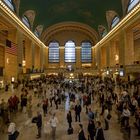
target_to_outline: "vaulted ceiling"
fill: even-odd
[[[108,26],[106,16],[106,12],[112,10],[110,11],[115,11],[119,17],[122,17],[123,15],[122,4],[122,0],[20,0],[19,13],[20,17],[28,10],[34,10],[35,12],[35,17],[33,27],[34,30],[37,25],[43,25],[45,29],[57,23],[69,21],[76,22],[80,22],[86,24],[90,26],[97,31],[98,31],[98,27],[99,25],[103,25],[107,30],[108,28]]]

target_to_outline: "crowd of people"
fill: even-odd
[[[68,127],[67,134],[73,134],[75,130],[73,123],[78,122],[79,127],[78,136],[78,140],[105,140],[104,131],[108,131],[110,127],[110,121],[113,117],[113,113],[112,108],[115,108],[115,112],[118,117],[118,122],[120,125],[120,129],[125,130],[130,130],[131,126],[130,121],[134,124],[133,125],[137,130],[137,135],[140,136],[140,79],[132,82],[124,82],[116,83],[113,79],[105,77],[103,81],[100,77],[83,77],[77,80],[71,80],[65,81],[65,79],[61,77],[53,76],[50,76],[39,79],[23,81],[16,82],[15,90],[19,91],[20,89],[21,93],[20,96],[14,95],[9,98],[7,102],[3,99],[1,99],[0,106],[0,129],[3,134],[8,126],[8,130],[9,140],[16,140],[16,138],[19,134],[16,128],[16,124],[13,120],[12,116],[16,114],[17,112],[26,113],[31,122],[36,124],[38,133],[36,138],[41,138],[42,129],[44,124],[42,117],[46,117],[49,113],[49,109],[55,106],[55,109],[51,111],[51,116],[47,123],[52,129],[52,139],[55,140],[56,138],[56,128],[59,121],[55,112],[55,110],[59,110],[59,109],[62,104],[67,102],[69,107],[64,109],[68,112],[67,113],[66,119],[68,123]],[[37,115],[33,117],[33,102],[34,98],[39,100],[38,105]],[[86,126],[82,123],[81,114],[83,111],[86,117],[87,116],[88,125]],[[88,128],[86,133],[84,128]],[[29,94],[29,91],[32,91],[32,94]],[[74,119],[72,114],[76,117]],[[6,86],[6,91],[8,90]],[[42,111],[39,110],[42,109]]]

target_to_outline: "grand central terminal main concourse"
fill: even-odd
[[[0,0],[0,140],[33,140],[37,139],[44,140],[138,140],[140,139],[140,0],[110,0],[106,1],[94,0],[51,0],[53,1],[44,0],[40,1],[36,0]]]

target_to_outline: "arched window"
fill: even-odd
[[[101,36],[102,38],[106,36],[107,34],[107,30],[105,29],[101,32]]]
[[[66,41],[65,48],[65,62],[75,62],[76,58],[75,60],[75,43],[72,41],[68,41],[67,43]]]
[[[34,33],[37,38],[38,36],[39,38],[40,34],[36,28],[34,32]]]
[[[115,16],[112,21],[111,26],[111,28],[115,27],[119,22],[120,20],[118,16]]]
[[[92,47],[91,49],[92,46],[90,42],[86,41],[84,42],[82,42],[81,49],[81,61],[84,63],[88,63],[92,61]]]
[[[129,2],[127,12],[130,12],[140,1],[140,0],[129,0]]]
[[[30,28],[30,23],[28,18],[24,15],[22,18],[22,22],[29,28]]]
[[[55,41],[51,42],[50,41],[49,48],[49,62],[52,63],[58,63],[59,61],[59,43]]]
[[[12,0],[4,0],[4,1],[9,8],[14,12],[15,12],[15,7]]]

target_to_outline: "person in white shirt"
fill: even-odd
[[[105,107],[104,114],[105,127],[104,131],[105,130],[108,130],[109,128],[109,121],[107,117],[109,113],[108,109],[109,108]]]
[[[122,126],[127,127],[129,127],[129,118],[131,114],[127,106],[126,105],[123,109],[122,116]]]
[[[14,136],[16,130],[16,126],[14,122],[11,122],[8,128],[8,140],[16,140],[15,134]]]
[[[55,140],[56,130],[56,126],[57,128],[58,120],[56,116],[55,118],[55,114],[54,112],[51,118],[50,117],[49,124],[51,125],[52,131],[52,140]]]
[[[132,115],[134,115],[136,110],[138,106],[138,103],[135,97],[132,97],[131,102],[131,107]]]

